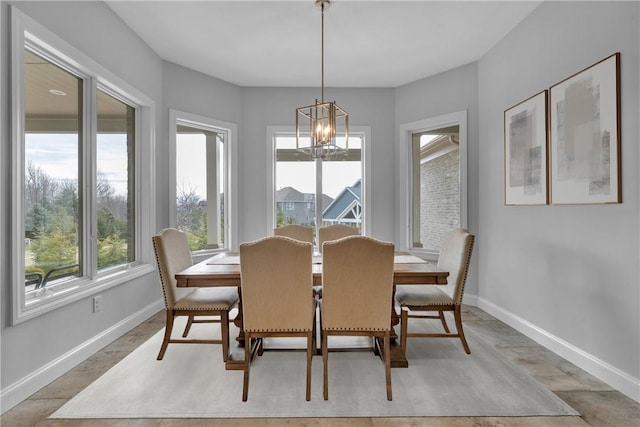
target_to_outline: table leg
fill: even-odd
[[[398,335],[395,331],[394,327],[400,323],[400,316],[396,313],[395,306],[395,297],[396,287],[394,283],[393,290],[391,312],[391,322],[390,341],[391,367],[400,367],[404,368],[408,367],[408,361],[405,354],[404,354],[398,341]],[[382,348],[382,340],[379,339],[380,348]]]
[[[233,320],[234,325],[240,330],[236,339],[236,345],[231,347],[229,357],[225,364],[226,370],[244,370],[244,360],[245,354],[244,350],[245,344],[245,333],[243,327],[243,312],[241,294],[240,288],[238,288],[239,298],[237,306],[238,312],[236,316]],[[255,351],[252,347],[252,356]],[[260,340],[253,340],[256,343]]]
[[[239,297],[237,306],[238,312],[236,316],[233,321],[234,324],[239,330],[238,336],[236,338],[237,344],[238,342],[239,347],[244,347],[245,339],[245,335],[243,327],[243,309],[241,295],[240,288],[238,288]]]

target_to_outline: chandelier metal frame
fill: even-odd
[[[349,116],[347,112],[337,105],[335,101],[324,102],[324,11],[330,7],[330,0],[316,0],[315,4],[320,8],[321,12],[321,100],[316,99],[314,104],[296,109],[296,149],[310,155],[312,159],[330,160],[347,153],[349,136],[348,126]],[[337,136],[343,133],[345,137],[345,147],[340,147],[337,143]],[[309,145],[303,145],[303,139],[309,135]]]

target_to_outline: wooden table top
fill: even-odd
[[[202,261],[180,272],[175,275],[178,287],[194,287],[241,286],[239,255],[234,253],[225,252]],[[394,267],[394,284],[446,284],[449,273],[439,268],[434,264],[425,261],[415,256],[403,253],[398,253],[395,258]],[[314,285],[322,285],[322,269],[321,258],[317,253],[314,257],[312,269]]]

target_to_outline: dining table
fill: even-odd
[[[195,264],[175,274],[177,287],[225,287],[230,286],[237,287],[241,297],[241,280],[240,257],[238,253],[230,252],[222,252]],[[394,286],[393,290],[395,294],[395,285],[446,285],[449,272],[440,268],[434,263],[429,262],[409,253],[397,252],[394,257],[394,265],[393,276]],[[401,322],[395,306],[395,297],[390,308],[392,312],[391,321],[391,366],[395,368],[400,367],[408,367],[408,361],[397,340],[398,336],[393,328]],[[320,253],[314,253],[312,263],[313,286],[322,286],[322,257]],[[244,350],[241,351],[231,351],[226,364],[226,370],[243,370]],[[236,339],[237,347],[244,348],[244,331],[242,325],[242,306],[240,297],[238,305],[238,312],[233,321],[239,329],[239,333]],[[382,346],[381,342],[377,342],[377,346]],[[384,354],[377,349],[376,353]]]

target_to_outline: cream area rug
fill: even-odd
[[[201,418],[290,417],[501,416],[562,416],[579,414],[521,369],[500,355],[469,327],[465,329],[472,354],[466,355],[458,339],[437,339],[411,338],[408,343],[409,368],[392,368],[393,401],[386,401],[384,365],[371,351],[329,353],[329,401],[322,400],[322,356],[314,356],[312,367],[312,401],[305,401],[305,351],[267,351],[252,362],[248,402],[241,402],[243,371],[226,371],[222,361],[220,345],[170,344],[163,360],[156,360],[164,331],[159,332],[55,412],[50,418]],[[219,324],[194,324],[189,337],[219,336]],[[410,327],[415,330],[439,326],[439,322],[414,320]],[[174,331],[176,336],[180,335],[184,323],[177,322]],[[274,347],[281,343],[271,341],[266,347]],[[232,324],[231,337],[238,335]],[[343,342],[334,341],[332,345],[347,345]]]

